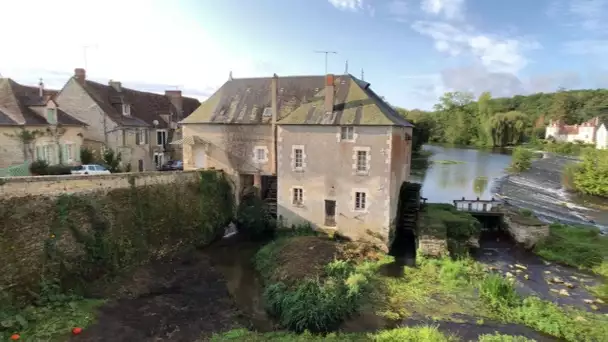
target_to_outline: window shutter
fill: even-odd
[[[36,160],[42,160],[43,158],[43,154],[42,147],[40,146],[36,146]]]
[[[143,130],[144,138],[144,144],[148,144],[149,142],[149,132],[147,130]]]
[[[80,161],[80,145],[76,144],[74,144],[74,155],[73,157],[74,161]]]
[[[138,132],[137,130],[136,137],[136,145],[140,145],[141,143],[142,136],[141,138],[141,136],[142,134],[140,130]]]

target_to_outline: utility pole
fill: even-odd
[[[333,51],[313,51],[316,53],[321,53],[325,54],[325,74],[329,73],[328,72],[328,55],[331,54],[337,54],[337,52]]]

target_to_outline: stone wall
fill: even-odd
[[[418,239],[418,253],[424,256],[431,257],[435,257],[440,258],[449,255],[448,244],[447,238],[443,237],[443,238],[432,235],[421,235]]]
[[[21,299],[27,299],[29,293],[36,290],[42,279],[58,279],[65,287],[74,288],[108,274],[123,272],[130,267],[172,254],[182,249],[203,245],[223,235],[225,226],[232,220],[234,211],[234,196],[231,183],[221,171],[202,171],[198,172],[167,172],[133,173],[91,176],[48,176],[21,178],[2,178],[0,184],[0,290]]]
[[[524,217],[518,214],[512,213],[506,213],[504,216],[504,221],[506,228],[509,233],[517,243],[521,244],[526,248],[532,248],[539,242],[545,239],[549,236],[549,225],[542,222],[534,218],[528,217]]]
[[[177,182],[194,181],[198,178],[198,173],[194,171],[190,172],[152,172],[124,173],[105,175],[89,175],[85,176],[79,175],[45,176],[29,177],[18,177],[4,178],[0,179],[0,198],[4,199],[16,197],[33,196],[55,196],[68,193],[84,193],[93,191],[95,192],[99,191],[106,192],[115,189],[131,188],[130,182],[134,182],[135,186],[151,185],[158,184],[168,184]]]

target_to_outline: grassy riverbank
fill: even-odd
[[[217,334],[212,337],[211,342],[245,341],[250,342],[260,342],[264,341],[273,342],[333,342],[337,341],[370,342],[413,342],[417,341],[424,342],[456,342],[461,340],[456,337],[442,333],[435,326],[421,326],[419,327],[406,327],[381,331],[374,333],[333,333],[322,336],[309,333],[297,334],[285,332],[259,333],[248,331],[244,329],[238,329],[222,334]],[[532,342],[533,340],[524,337],[503,335],[497,334],[486,334],[479,337],[478,342]]]

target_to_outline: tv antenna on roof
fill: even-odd
[[[333,51],[313,51],[316,53],[321,53],[325,54],[325,74],[329,73],[328,72],[328,55],[331,54],[337,54],[337,52]]]
[[[98,46],[96,45],[83,45],[81,48],[83,49],[84,65],[84,69],[87,70],[87,61],[88,61],[87,57],[87,53],[89,48],[95,48]]]

